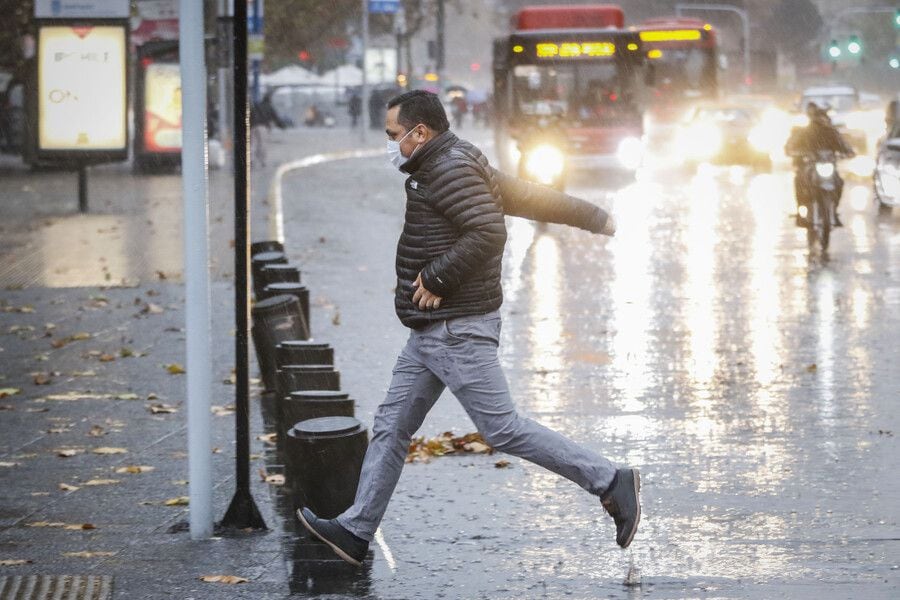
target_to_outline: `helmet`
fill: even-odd
[[[830,108],[825,102],[809,101],[806,106],[806,113],[812,123],[813,121],[826,122],[830,122],[830,118],[828,116],[828,109]]]

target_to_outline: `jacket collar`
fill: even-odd
[[[459,139],[449,129],[433,138],[425,144],[409,159],[401,165],[400,169],[404,172],[413,175],[430,158],[437,153],[442,151],[451,146]]]

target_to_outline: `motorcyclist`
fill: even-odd
[[[808,179],[808,170],[802,168],[806,156],[817,156],[819,152],[832,152],[839,157],[851,157],[856,154],[831,121],[826,107],[820,107],[814,102],[809,102],[806,107],[806,113],[809,118],[809,124],[805,127],[798,127],[793,130],[785,146],[786,155],[794,157],[795,172],[794,187],[798,211],[797,224],[802,225],[799,215],[799,207],[809,202],[813,184]],[[842,194],[844,181],[835,170],[836,186],[834,213],[835,226],[839,227],[843,226],[838,214],[838,205]]]

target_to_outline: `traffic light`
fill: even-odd
[[[830,58],[836,59],[841,56],[842,52],[838,43],[836,40],[832,40],[829,47],[828,51]]]
[[[900,69],[900,56],[894,55],[895,56],[891,56],[888,62],[889,66],[893,69]]]
[[[862,46],[859,37],[855,35],[851,35],[849,39],[847,47],[848,51],[851,55],[856,55],[860,54],[862,50]]]
[[[894,24],[895,28],[900,29],[900,9],[896,9],[894,19]]]

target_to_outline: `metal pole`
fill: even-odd
[[[693,10],[702,11],[706,10],[715,11],[724,11],[736,13],[741,19],[744,39],[743,52],[744,83],[748,86],[751,79],[750,29],[750,23],[749,16],[746,10],[731,5],[713,4],[676,4],[676,15],[681,16],[682,10]]]
[[[445,0],[437,0],[437,13],[436,50],[437,54],[436,59],[436,70],[438,77],[438,89],[441,90],[444,85],[445,55]]]
[[[252,61],[252,98],[254,103],[260,102],[260,60],[255,57]],[[253,26],[254,28],[253,33],[259,35],[263,33],[263,0],[253,0],[254,21]]]
[[[361,130],[361,139],[365,143],[367,134],[368,124],[370,120],[369,97],[369,93],[366,58],[368,53],[369,39],[369,19],[368,0],[361,0],[362,6],[362,67]]]
[[[88,213],[88,191],[87,164],[81,163],[78,167],[78,195],[79,211],[82,213]]]
[[[252,497],[250,490],[249,376],[249,287],[248,283],[249,251],[248,227],[250,206],[249,201],[249,166],[248,59],[247,0],[238,0],[235,5],[233,34],[234,62],[234,157],[235,173],[234,177],[235,205],[235,305],[236,407],[235,418],[236,440],[236,491],[222,521],[222,526],[238,529],[266,529],[266,525]]]
[[[218,56],[218,118],[219,138],[226,156],[230,156],[233,148],[233,141],[231,133],[231,123],[232,119],[231,102],[229,95],[229,76],[231,72],[232,56],[231,44],[232,40],[233,16],[233,0],[220,0],[218,19],[218,45],[219,49]],[[227,168],[233,171],[234,167],[232,159],[226,158]]]
[[[208,212],[206,146],[206,74],[204,52],[204,31],[203,4],[194,0],[180,0],[179,28],[183,126],[182,179],[184,214],[184,235],[186,350],[189,467],[190,533],[192,539],[206,539],[213,534],[210,414],[211,364],[210,351],[210,307],[208,253]]]

